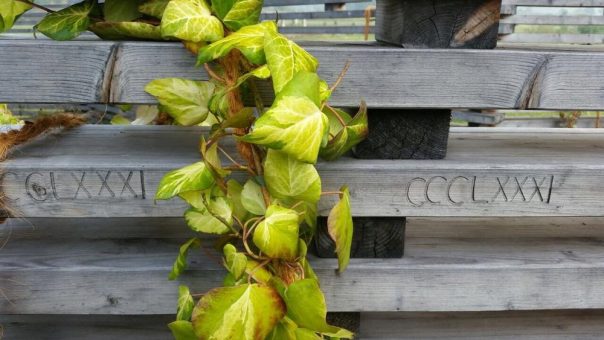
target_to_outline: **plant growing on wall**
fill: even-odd
[[[156,199],[165,200],[179,197],[190,205],[183,214],[189,227],[200,235],[183,244],[168,278],[175,279],[185,271],[187,252],[202,245],[201,235],[215,235],[215,245],[223,253],[222,264],[227,272],[222,286],[206,293],[197,302],[186,286],[180,286],[176,320],[169,325],[176,339],[293,339],[352,338],[352,332],[327,324],[325,300],[318,280],[306,257],[309,242],[316,231],[317,205],[322,195],[336,195],[340,198],[328,215],[328,231],[335,241],[340,273],[348,265],[353,229],[348,189],[344,186],[338,192],[322,192],[321,179],[314,165],[319,157],[328,160],[336,159],[362,140],[368,131],[365,105],[353,116],[326,103],[337,84],[330,86],[317,75],[318,61],[300,46],[279,33],[275,22],[259,22],[262,0],[107,0],[103,3],[87,0],[55,12],[25,0],[3,0],[0,6],[0,30],[8,30],[19,16],[34,6],[50,12],[34,27],[37,31],[55,40],[70,40],[87,30],[104,39],[179,40],[197,56],[197,65],[205,68],[211,80],[201,81],[178,78],[155,79],[144,89],[158,100],[162,112],[168,113],[176,124],[186,126],[205,124],[211,126],[209,133],[200,138],[200,161],[170,172],[162,179],[157,190]],[[263,87],[273,89],[274,99],[270,104],[258,89]]]

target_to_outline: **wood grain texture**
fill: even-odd
[[[526,311],[467,313],[362,313],[360,338],[365,339],[395,340],[408,339],[488,339],[505,340],[519,339],[536,340],[549,339],[553,340],[572,339],[601,339],[604,329],[604,313],[600,310],[592,311]]]
[[[352,259],[348,270],[339,276],[334,274],[336,259],[311,259],[311,263],[320,277],[330,311],[473,311],[604,308],[604,289],[600,283],[604,278],[604,256],[601,251],[602,238],[531,238],[527,239],[441,238],[410,238],[407,243],[406,257],[402,259]],[[10,300],[0,299],[0,314],[132,314],[149,315],[174,313],[178,282],[190,285],[196,293],[202,293],[220,284],[225,271],[202,251],[195,251],[190,254],[190,270],[177,282],[168,281],[167,276],[179,247],[177,240],[161,239],[143,239],[135,240],[105,239],[85,242],[64,240],[21,240],[10,242],[2,249],[0,280],[3,292]]]
[[[604,189],[603,156],[604,132],[593,129],[517,129],[495,128],[452,128],[447,159],[441,160],[363,160],[344,158],[335,162],[322,162],[317,165],[326,191],[336,190],[345,184],[349,185],[353,210],[356,217],[472,216],[604,216],[599,199]],[[25,217],[179,217],[185,206],[179,199],[154,202],[155,189],[165,172],[200,160],[196,146],[203,130],[165,126],[151,127],[86,126],[72,131],[49,135],[16,150],[6,164],[3,185],[11,206]],[[319,206],[320,214],[325,216],[334,203],[334,197],[324,197]],[[233,148],[227,140],[224,148]]]
[[[376,40],[409,48],[495,48],[497,39],[501,0],[454,0],[444,1],[422,0],[378,0],[376,12]]]
[[[489,108],[572,109],[596,110],[604,108],[604,98],[601,94],[604,82],[600,71],[604,70],[604,54],[593,51],[454,50],[411,50],[359,44],[361,45],[307,46],[308,50],[317,56],[321,63],[319,74],[329,82],[335,81],[346,60],[350,60],[351,66],[342,84],[334,94],[332,104],[339,106],[357,106],[361,99],[365,99],[370,108]],[[154,103],[153,98],[144,92],[144,86],[153,79],[164,77],[185,77],[206,79],[205,72],[193,67],[194,59],[180,45],[172,43],[120,43],[84,41],[68,42],[2,40],[0,44],[0,102],[22,103],[27,102],[57,103],[64,102],[87,103],[93,102]],[[27,55],[27,64],[21,61]]]

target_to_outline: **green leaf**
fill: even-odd
[[[172,37],[187,41],[200,42],[208,41],[212,42],[222,39],[224,35],[223,26],[219,19],[211,15],[210,9],[204,0],[172,0],[167,5],[163,14],[161,22],[161,32],[164,37]]]
[[[266,32],[276,32],[277,28],[275,22],[267,21],[259,24],[244,27],[238,31],[233,33],[222,39],[200,49],[198,57],[197,64],[200,65],[225,56],[233,49],[238,49],[252,64],[263,64],[266,62],[264,50],[264,37]]]
[[[250,126],[253,122],[255,118],[254,113],[254,108],[244,108],[238,112],[238,113],[228,117],[221,123],[221,128],[246,128]]]
[[[104,40],[130,40],[134,39],[141,40],[163,40],[159,27],[147,23],[137,22],[98,22],[90,25],[88,29]]]
[[[122,115],[118,114],[114,116],[113,116],[110,122],[111,125],[130,125],[131,122],[125,117]]]
[[[132,123],[132,125],[148,125],[152,123],[158,116],[159,112],[158,107],[154,105],[141,105],[136,108],[135,112],[136,118]]]
[[[205,139],[202,139],[201,148],[201,152],[205,163],[208,169],[215,173],[215,174],[221,178],[225,177],[230,174],[230,171],[222,168],[221,160],[218,154],[218,143],[213,143],[210,147],[206,149],[206,144]]]
[[[91,0],[86,0],[56,12],[46,15],[34,28],[35,30],[40,32],[52,39],[61,41],[74,39],[87,29],[90,23],[90,19],[89,16],[95,7],[97,1]]]
[[[197,248],[201,246],[200,239],[194,238],[188,241],[180,247],[179,254],[173,265],[172,271],[169,275],[169,280],[175,280],[179,276],[180,276],[187,266],[187,257],[188,253],[191,248]]]
[[[265,340],[297,340],[296,331],[297,325],[290,320],[286,316],[278,323],[269,335]]]
[[[193,324],[191,322],[182,320],[178,320],[168,324],[168,328],[169,327],[175,340],[198,340],[197,336],[196,336],[193,328]]]
[[[255,215],[264,215],[266,211],[266,207],[262,190],[261,186],[251,179],[249,179],[244,186],[243,190],[241,194],[241,201],[246,210],[250,212]]]
[[[276,97],[275,102],[280,101],[282,98],[290,96],[297,97],[306,97],[311,100],[317,106],[321,106],[320,89],[321,80],[315,72],[299,71],[294,76],[283,88]]]
[[[273,279],[273,275],[265,268],[259,265],[261,264],[248,258],[246,270],[246,274],[252,277],[257,282],[265,284],[269,284]]]
[[[324,296],[320,289],[318,282],[314,279],[304,279],[292,283],[285,291],[283,295],[287,309],[287,316],[301,328],[305,328],[314,332],[318,332],[325,335],[352,339],[353,333],[338,327],[328,325],[326,321],[327,310]]]
[[[330,139],[326,146],[320,150],[320,156],[326,160],[333,160],[343,155],[364,139],[365,139],[368,133],[368,128],[367,109],[365,103],[363,102],[358,112],[353,119],[351,119],[346,122],[346,126],[344,128],[332,112],[333,118],[328,116],[330,120],[330,133],[339,128],[334,137]],[[341,118],[346,119],[344,116],[345,112],[336,109]]]
[[[278,151],[273,150],[269,150],[264,164],[265,172],[264,176],[269,193],[276,198],[300,200],[313,203],[318,202],[321,194],[321,180],[318,173],[313,165],[301,162],[290,156]]]
[[[289,81],[300,71],[316,72],[318,65],[318,61],[310,54],[303,49],[298,45],[279,33],[267,31],[265,35],[264,47],[266,56],[267,63],[270,69],[273,79],[273,87],[277,95]]]
[[[263,4],[263,0],[235,0],[226,15],[220,17],[225,25],[231,30],[236,31],[245,26],[256,24],[259,20]],[[234,1],[225,1],[226,3]],[[216,2],[223,2],[221,1],[213,1]]]
[[[14,24],[21,15],[33,7],[25,3],[15,0],[2,0],[0,3],[0,33],[5,32],[11,29]]]
[[[279,150],[301,161],[315,164],[323,137],[326,133],[329,126],[328,119],[312,101],[306,97],[288,97],[282,98],[277,102],[256,121],[251,132],[240,139],[246,142],[262,145]]]
[[[263,253],[272,258],[277,258],[292,261],[298,257],[298,241],[299,237],[298,233],[299,229],[298,216],[296,211],[275,205],[272,205],[267,208],[265,220],[259,223],[254,232],[253,239],[254,243]]]
[[[240,183],[233,179],[230,179],[227,183],[227,195],[231,200],[233,204],[233,212],[234,216],[238,218],[240,221],[245,222],[250,216],[249,212],[244,207],[241,201],[241,196],[243,188]]]
[[[267,79],[271,76],[270,71],[266,65],[263,65],[249,72],[238,78],[238,79],[234,86],[233,86],[228,90],[233,89],[239,87],[239,86],[252,77],[255,77],[261,79]]]
[[[183,192],[204,190],[209,188],[215,183],[211,173],[206,167],[205,162],[198,162],[167,173],[161,180],[155,196],[156,199],[169,199]]]
[[[186,321],[190,320],[194,306],[195,306],[194,300],[190,292],[188,287],[180,284],[179,289],[179,294],[177,308],[177,314],[176,316],[177,320],[186,320]]]
[[[243,275],[247,267],[247,258],[245,254],[238,252],[235,247],[231,244],[227,244],[223,249],[224,254],[225,258],[225,262],[226,266],[230,273],[232,273],[235,279],[235,280],[239,280]]]
[[[328,230],[329,234],[336,244],[336,251],[338,258],[339,272],[343,272],[346,268],[349,261],[352,241],[353,229],[353,222],[351,213],[349,192],[348,188],[345,186],[340,189],[342,193],[340,196],[340,200],[332,209],[328,216]]]
[[[165,78],[161,79],[155,79],[146,85],[145,91],[156,97],[167,113],[171,115],[178,124],[188,126],[198,124],[205,120],[209,112],[208,105],[215,88],[214,84],[208,81],[195,81],[178,78]]]
[[[228,199],[224,197],[215,197],[208,203],[208,207],[199,209],[193,208],[188,209],[185,213],[185,219],[189,227],[194,231],[199,232],[213,234],[225,234],[231,231],[230,226],[232,226],[233,221],[232,214],[232,205]]]
[[[104,17],[105,21],[115,22],[119,22],[132,21],[141,17],[142,13],[139,12],[138,8],[141,3],[141,0],[105,0],[103,8]]]
[[[283,317],[285,313],[285,305],[276,290],[268,286],[253,284],[246,284],[238,286],[213,289],[200,300],[194,310],[192,319],[195,333],[199,339],[227,339],[250,340],[263,340]]]
[[[151,0],[146,2],[139,6],[138,10],[142,13],[147,15],[161,19],[166,8],[170,0]]]

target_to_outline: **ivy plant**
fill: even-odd
[[[104,39],[177,40],[197,56],[197,65],[204,68],[209,77],[207,81],[176,78],[155,79],[144,89],[159,101],[159,111],[170,115],[174,124],[186,126],[199,125],[210,126],[209,132],[200,137],[200,161],[167,173],[160,182],[155,199],[160,200],[180,198],[190,206],[183,214],[187,224],[198,235],[182,245],[169,277],[173,281],[187,268],[187,253],[207,244],[201,241],[209,235],[221,253],[226,274],[222,286],[205,293],[197,300],[187,287],[179,286],[176,320],[168,325],[176,339],[345,339],[354,337],[350,331],[326,323],[326,305],[319,281],[307,259],[307,247],[317,228],[318,203],[322,195],[337,195],[340,199],[328,215],[328,231],[335,242],[340,272],[344,271],[349,261],[353,228],[349,192],[345,186],[336,192],[322,192],[321,179],[315,167],[318,158],[333,160],[345,154],[367,135],[367,116],[364,104],[354,116],[327,103],[337,83],[330,86],[317,75],[318,60],[297,44],[280,33],[275,22],[259,22],[263,0],[138,0],[85,0],[57,12],[25,0],[3,0],[0,6],[0,30],[7,31],[21,14],[33,7],[49,12],[34,28],[55,41],[72,39],[88,30]],[[157,113],[141,112],[139,123],[152,121]],[[261,95],[261,87],[273,90],[273,96]],[[118,117],[115,123],[130,124],[128,120]],[[236,147],[227,148],[227,139],[235,142]]]

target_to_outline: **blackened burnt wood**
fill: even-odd
[[[460,48],[491,49],[496,46],[498,33],[501,0],[378,0],[376,15],[376,40],[409,48]]]

